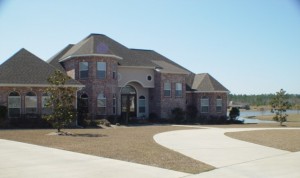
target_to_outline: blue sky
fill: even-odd
[[[0,64],[20,49],[25,48],[44,60],[48,59],[68,44],[77,43],[91,33],[97,33],[104,34],[130,48],[152,49],[158,52],[195,73],[209,73],[218,80],[234,94],[263,94],[274,93],[282,88],[293,94],[300,94],[300,2],[296,0],[180,0],[145,0],[141,1],[135,0],[58,0],[54,1],[42,0],[0,0]]]

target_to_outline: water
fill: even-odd
[[[251,119],[245,117],[253,116],[257,116],[270,115],[274,115],[274,113],[270,113],[272,112],[270,110],[260,111],[252,111],[244,110],[246,111],[242,110],[244,111],[240,111],[240,118],[239,116],[238,120],[244,120],[244,123],[276,123],[276,121],[268,121],[256,119]],[[287,114],[299,114],[299,111],[295,110],[287,110]]]

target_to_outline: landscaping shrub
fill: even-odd
[[[185,122],[185,113],[182,109],[182,108],[177,107],[171,110],[172,116],[172,117],[177,125],[178,124]]]
[[[149,114],[149,121],[153,123],[158,121],[158,117],[156,113],[153,112]]]
[[[6,122],[7,108],[8,107],[4,106],[0,105],[0,126],[1,128],[6,127],[7,123]]]
[[[108,127],[112,126],[111,125],[111,123],[106,119],[101,119],[100,121],[99,119],[99,124],[104,125]]]
[[[109,115],[108,117],[107,115],[107,119],[111,124],[115,124],[118,120],[118,116],[114,115]]]
[[[192,105],[188,105],[186,109],[186,115],[188,124],[189,123],[194,123],[196,122],[196,118],[198,113],[198,110],[196,106]]]
[[[4,119],[6,117],[7,113],[7,107],[2,105],[0,105],[0,119]]]

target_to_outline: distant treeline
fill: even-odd
[[[269,103],[271,100],[275,95],[276,94],[269,94],[251,95],[244,95],[238,94],[240,95],[233,94],[229,94],[229,101],[230,101],[247,104],[253,106],[262,106],[269,105]],[[300,95],[298,94],[286,94],[288,100],[292,105],[293,107],[298,106],[300,106]]]

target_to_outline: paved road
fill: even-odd
[[[259,177],[264,178],[268,177],[272,178],[277,177],[291,177],[300,178],[300,152],[293,153],[286,151],[276,149],[233,139],[224,135],[225,132],[233,132],[251,130],[265,130],[261,128],[241,128],[237,129],[211,128],[205,128],[202,129],[174,131],[162,133],[155,135],[154,138],[156,142],[166,147],[198,160],[216,167],[218,169],[197,175],[188,176],[189,178],[196,177],[244,177]]]
[[[122,178],[126,177],[131,178],[163,178],[167,177],[172,178],[183,177],[190,174],[170,170],[133,163],[105,158],[83,154],[73,152],[50,148],[34,145],[0,139],[0,178],[78,178],[97,178],[101,177],[106,178]]]

